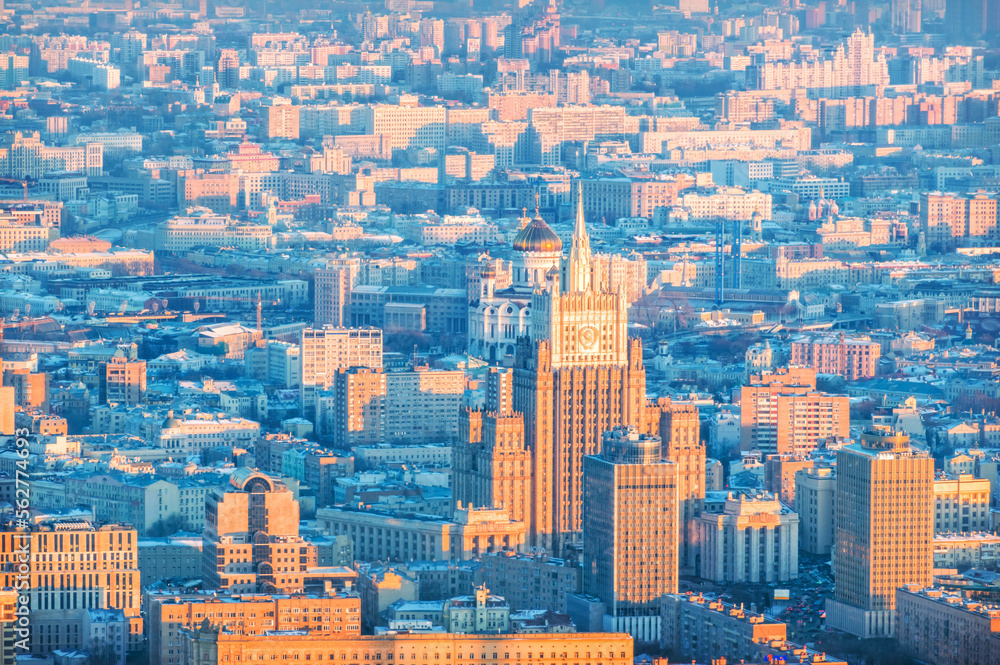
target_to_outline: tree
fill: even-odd
[[[865,421],[870,420],[877,406],[873,400],[868,399],[861,402],[850,405],[850,420],[861,420]]]
[[[153,524],[146,532],[146,536],[151,537],[165,537],[181,531],[190,529],[186,519],[176,512],[165,518],[162,518]]]
[[[90,665],[117,665],[122,659],[120,655],[116,650],[114,645],[105,638],[94,638],[88,646],[89,660]]]

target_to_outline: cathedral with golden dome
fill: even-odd
[[[479,296],[470,305],[468,332],[468,348],[470,355],[481,357],[489,362],[502,362],[505,358],[512,359],[518,337],[530,334],[531,293],[538,286],[544,285],[548,271],[554,268],[559,271],[562,261],[562,241],[536,210],[534,218],[522,217],[520,229],[512,242],[511,271],[512,282],[509,288],[497,289],[496,270],[488,264],[481,275]]]

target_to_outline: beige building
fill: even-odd
[[[750,384],[741,387],[741,450],[748,451],[757,450],[765,455],[776,454],[806,455],[814,450],[820,441],[831,438],[845,438],[849,436],[849,398],[845,395],[832,395],[815,391],[815,370],[791,367],[786,373],[766,373],[750,376]]]
[[[322,439],[338,449],[348,449],[357,445],[375,445],[385,442],[387,380],[381,368],[353,367],[338,369],[333,378],[333,383],[329,390],[317,394],[315,405],[315,429]]]
[[[486,586],[476,586],[474,595],[453,597],[444,602],[443,611],[443,622],[445,631],[449,633],[468,634],[502,634],[510,632],[510,606],[504,598],[490,594]]]
[[[994,195],[981,192],[969,195],[952,193],[928,192],[920,196],[920,231],[924,233],[927,248],[933,251],[947,252],[958,246],[994,246],[1000,239],[1000,228],[998,228],[998,209],[997,200]]]
[[[844,446],[837,454],[837,476],[834,561],[835,598],[827,601],[827,621],[830,626],[861,637],[892,637],[895,629],[895,589],[905,584],[929,585],[932,575],[933,547],[933,459],[924,452],[911,448],[908,436],[885,426],[864,432],[859,443]]]
[[[247,224],[213,212],[206,208],[188,209],[187,215],[174,217],[162,223],[156,228],[154,244],[154,250],[172,252],[185,251],[198,246],[233,247],[246,251],[262,250],[271,246],[272,228],[265,224]]]
[[[217,596],[213,594],[200,598],[183,597],[151,594],[148,603],[149,611],[149,652],[151,665],[179,665],[183,660],[184,644],[180,630],[195,630],[207,623],[215,629],[221,628],[244,637],[262,636],[271,631],[309,631],[310,635],[348,638],[360,636],[360,599],[357,595],[293,596],[247,595]]]
[[[99,398],[102,403],[112,403],[128,405],[141,404],[145,402],[146,392],[146,362],[142,360],[130,361],[124,357],[113,357],[106,363],[102,363],[99,386]]]
[[[990,480],[985,478],[977,478],[969,473],[951,476],[939,476],[935,478],[933,485],[934,515],[934,534],[949,532],[966,532],[985,531],[990,529]]]
[[[392,149],[433,148],[443,152],[446,146],[447,108],[443,106],[422,107],[409,103],[396,105],[377,104],[369,106],[363,109],[365,133],[372,135],[385,135],[389,137]]]
[[[382,368],[382,330],[375,328],[341,328],[325,326],[321,328],[307,328],[303,330],[301,342],[301,399],[304,412],[310,415],[315,411],[317,393],[332,386],[339,370],[353,367]]]
[[[627,632],[640,641],[654,642],[660,635],[660,597],[677,592],[679,526],[678,465],[663,459],[661,437],[641,435],[635,428],[619,427],[604,434],[601,455],[588,456],[583,459],[584,490],[583,507],[583,592],[602,601],[606,609],[604,620],[605,629]]]
[[[794,579],[798,576],[799,516],[768,493],[751,494],[730,492],[722,514],[704,512],[697,518],[701,545],[701,577],[721,583],[757,583],[776,584]]]
[[[464,409],[460,414],[459,425],[461,442],[453,447],[453,478],[452,487],[458,508],[465,502],[468,506],[503,507],[514,521],[524,522],[530,518],[532,458],[524,443],[524,424],[522,415],[510,412],[503,413],[475,411]]]
[[[416,367],[409,371],[391,371],[386,374],[386,437],[389,442],[426,443],[455,441],[458,436],[458,421],[465,389],[465,373],[461,370],[432,370],[428,367]]]
[[[865,336],[847,338],[842,332],[838,337],[831,336],[819,337],[804,337],[792,341],[790,363],[794,365],[813,368],[818,373],[841,375],[849,382],[871,378],[877,375],[881,356],[881,344]]]
[[[291,104],[287,99],[273,98],[264,108],[266,120],[266,137],[270,139],[280,138],[298,140],[300,135],[300,106]]]
[[[350,293],[353,287],[358,284],[361,267],[359,259],[345,259],[318,269],[314,272],[314,325],[342,327],[349,323],[347,308],[350,302]]]
[[[184,651],[180,665],[216,665],[239,662],[268,661],[286,656],[303,661],[370,662],[418,662],[431,661],[438,665],[484,665],[505,661],[520,665],[545,662],[555,665],[632,665],[634,643],[629,635],[618,633],[580,633],[479,635],[470,634],[390,632],[384,635],[351,637],[324,636],[300,631],[279,633],[254,638],[209,628],[180,631]]]
[[[935,663],[951,663],[957,665],[994,665],[1000,653],[1000,608],[936,588],[915,584],[909,584],[896,589],[896,636],[900,648],[905,654],[922,662]]]
[[[836,473],[833,467],[823,466],[804,468],[796,473],[794,480],[796,490],[794,499],[794,507],[800,518],[799,531],[801,549],[812,554],[829,555],[834,543],[834,532]]]
[[[210,587],[237,593],[294,593],[303,591],[305,572],[316,565],[316,547],[299,538],[299,505],[288,488],[261,473],[240,467],[229,479],[230,488],[213,490],[207,498],[205,530],[203,536],[203,578]]]
[[[512,520],[504,509],[457,508],[452,521],[432,516],[397,517],[379,512],[341,508],[326,508],[317,510],[316,517],[318,528],[329,535],[347,535],[355,544],[355,556],[361,561],[398,560],[423,560],[430,561],[465,560],[489,553],[505,550],[520,550],[525,544],[525,528],[523,523]]]
[[[995,570],[1000,564],[1000,536],[991,532],[979,531],[980,532],[943,533],[935,535],[933,542],[933,565],[935,569],[954,569],[963,571],[972,568]]]
[[[773,494],[783,503],[790,507],[796,507],[796,475],[800,470],[813,468],[814,462],[812,458],[803,455],[785,454],[781,455],[768,455],[764,461],[764,489]]]
[[[44,522],[31,524],[28,528],[0,533],[0,588],[23,588],[22,557],[27,557],[27,586],[22,595],[28,595],[31,611],[30,652],[35,653],[84,649],[82,626],[87,609],[121,610],[128,625],[128,649],[137,650],[143,640],[143,621],[140,615],[141,603],[140,573],[137,564],[137,534],[134,528],[117,525],[94,526],[81,518],[70,522]]]

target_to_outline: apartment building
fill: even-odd
[[[458,436],[459,414],[465,392],[465,373],[461,370],[432,370],[428,367],[417,367],[409,371],[390,371],[385,374],[386,388],[386,439],[390,442],[425,443],[455,441]]]
[[[934,517],[934,534],[989,531],[991,527],[990,509],[991,485],[989,478],[978,478],[971,474],[959,474],[955,475],[940,475],[935,478],[933,485]]]
[[[907,584],[895,590],[896,636],[900,649],[907,655],[924,662],[947,662],[965,665],[989,665],[996,662],[996,655],[1000,647],[1000,610],[994,605],[967,598],[960,594],[921,584]]]
[[[763,455],[782,454],[804,455],[812,451],[820,441],[830,438],[845,438],[849,436],[849,398],[845,395],[835,395],[817,392],[815,388],[815,373],[812,369],[792,368],[784,373],[766,373],[750,376],[750,384],[740,388],[741,414],[741,447],[744,451],[759,450]]]
[[[308,414],[314,414],[318,392],[331,388],[340,370],[355,367],[378,369],[382,367],[382,330],[377,328],[353,328],[324,326],[320,328],[307,328],[303,330],[301,342],[301,400],[304,411]]]
[[[818,373],[839,375],[850,381],[862,380],[872,378],[878,374],[881,355],[881,344],[865,336],[853,336],[849,338],[842,332],[839,336],[801,337],[792,341],[790,347],[790,363],[802,367],[810,367]]]

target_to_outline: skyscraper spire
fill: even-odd
[[[592,265],[592,258],[589,239],[585,226],[582,193],[582,181],[578,181],[577,185],[578,193],[575,225],[570,258],[567,290],[571,292],[587,291],[591,289]]]

